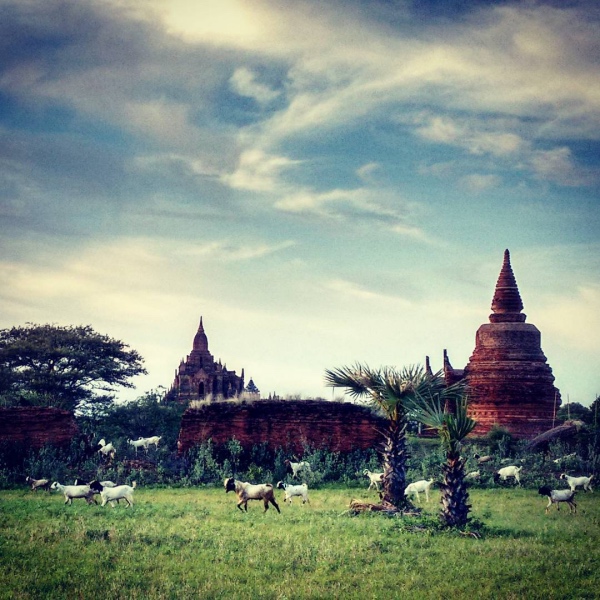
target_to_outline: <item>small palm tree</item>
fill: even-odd
[[[384,434],[384,442],[382,450],[383,462],[383,501],[401,509],[413,508],[411,504],[404,494],[406,486],[406,467],[408,456],[406,443],[407,407],[408,400],[435,395],[444,396],[446,387],[440,373],[433,375],[420,366],[410,366],[399,370],[389,367],[378,369],[372,369],[365,365],[358,364],[325,371],[325,379],[328,386],[346,388],[346,393],[356,398],[363,398],[384,413],[388,420],[388,427]]]
[[[441,486],[441,519],[449,527],[461,527],[467,524],[469,511],[471,507],[468,502],[468,492],[465,480],[465,460],[459,455],[462,442],[473,430],[477,422],[467,415],[467,398],[464,392],[464,386],[460,383],[447,388],[448,395],[457,395],[456,400],[448,402],[448,398],[437,394],[419,394],[412,397],[408,400],[406,407],[410,412],[412,417],[427,426],[437,430],[442,447],[446,453],[446,463],[442,466],[443,476],[443,482]]]

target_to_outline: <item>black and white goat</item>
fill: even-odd
[[[589,476],[574,477],[570,476],[565,473],[560,474],[560,479],[566,480],[571,490],[571,491],[575,491],[577,487],[583,487],[584,491],[588,491],[593,492],[591,482],[594,476],[593,474]]]
[[[247,482],[243,482],[230,478],[224,479],[224,485],[226,493],[233,491],[235,492],[238,500],[237,507],[240,511],[247,511],[247,504],[249,500],[263,500],[265,512],[268,510],[270,502],[280,514],[280,509],[275,499],[274,490],[272,484],[268,483],[262,484],[251,484]]]
[[[113,460],[116,454],[116,450],[112,442],[107,444],[103,438],[99,442],[101,448],[97,451],[105,457],[108,457]]]
[[[111,487],[103,486],[101,482],[97,481],[92,481],[89,487],[96,493],[99,493],[102,499],[102,503],[101,506],[105,506],[108,502],[113,508],[115,507],[114,502],[122,499],[126,500],[128,508],[129,507],[133,506],[133,493],[136,487],[136,483],[134,480],[131,486],[127,485],[122,485]]]
[[[293,478],[297,478],[300,473],[305,471],[307,472],[311,472],[311,465],[306,461],[297,462],[293,462],[289,460],[285,460],[284,463],[286,467],[287,472],[292,475]]]
[[[308,502],[310,504],[308,496],[308,487],[306,483],[299,485],[293,485],[279,481],[276,487],[280,489],[284,490],[285,494],[284,499],[284,503],[289,500],[289,503],[292,504],[292,497],[301,497],[303,504]]]
[[[558,511],[560,503],[567,503],[571,513],[575,513],[577,506],[574,499],[576,492],[570,489],[554,490],[547,486],[541,486],[538,491],[539,494],[548,497],[548,503],[545,510],[547,514],[552,504],[556,504]]]

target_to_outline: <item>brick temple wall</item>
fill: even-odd
[[[37,449],[47,445],[64,446],[70,444],[72,439],[80,433],[72,413],[54,408],[41,408],[18,407],[14,408],[0,408],[0,442],[17,443]]]
[[[183,414],[178,444],[179,452],[184,453],[192,447],[209,439],[219,445],[234,437],[245,447],[265,442],[273,449],[282,447],[301,456],[305,443],[318,448],[326,448],[332,451],[347,452],[357,449],[377,448],[382,439],[380,432],[386,428],[388,422],[368,408],[348,403],[308,400],[296,400],[274,401],[262,400],[250,403],[221,402],[207,405],[197,409],[189,409]]]

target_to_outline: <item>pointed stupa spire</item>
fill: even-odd
[[[519,292],[516,280],[510,262],[510,254],[507,248],[504,253],[504,257],[503,264],[496,285],[491,307],[493,312],[489,317],[491,323],[504,322],[524,322],[527,316],[522,313],[523,305]]]
[[[430,358],[431,357],[427,356],[425,358],[425,367],[426,375],[430,377],[433,377],[433,374],[430,363]]]
[[[193,346],[193,350],[200,351],[208,351],[208,342],[207,337],[204,330],[202,317],[201,315],[198,330],[194,338]]]

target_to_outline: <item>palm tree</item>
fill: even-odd
[[[384,413],[388,420],[388,427],[384,434],[384,442],[382,450],[384,475],[383,476],[383,501],[391,504],[399,509],[413,508],[411,504],[404,494],[406,486],[406,466],[408,455],[406,444],[407,412],[407,403],[411,398],[415,401],[419,398],[434,395],[445,396],[445,382],[440,373],[432,374],[419,365],[406,367],[400,370],[389,367],[378,369],[372,369],[365,365],[358,364],[325,371],[325,378],[327,386],[346,388],[346,393],[356,398],[363,398]]]
[[[459,395],[454,401],[448,402],[448,398],[436,393],[416,394],[407,401],[406,406],[412,417],[427,426],[437,430],[442,447],[446,453],[446,463],[442,466],[443,482],[441,486],[441,502],[442,506],[440,516],[443,522],[450,527],[461,527],[467,524],[469,511],[471,507],[468,502],[468,492],[465,480],[465,460],[459,455],[462,442],[475,427],[476,422],[467,415],[467,398],[464,392],[464,386],[459,383],[446,389],[450,395]]]

